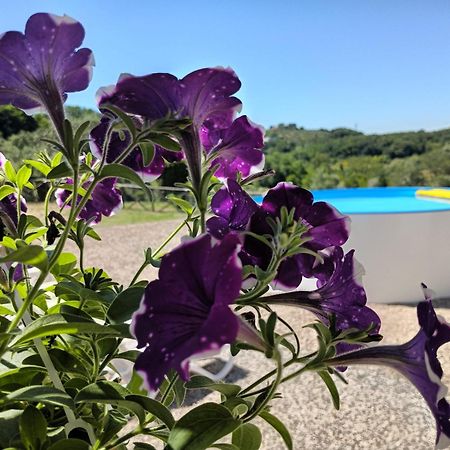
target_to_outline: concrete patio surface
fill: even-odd
[[[348,385],[338,382],[341,398],[341,411],[335,411],[326,387],[317,375],[308,373],[282,386],[283,399],[273,400],[273,411],[288,427],[295,441],[295,449],[316,450],[374,450],[430,450],[434,448],[435,430],[434,420],[423,399],[407,380],[390,369],[378,367],[349,368],[345,375]],[[148,247],[156,248],[177,225],[178,221],[165,221],[123,226],[99,227],[100,234],[108,237],[108,241],[90,242],[86,247],[86,264],[104,267],[113,278],[127,284],[142,261],[143,250]],[[382,320],[382,332],[385,343],[402,343],[414,336],[418,329],[415,307],[411,306],[376,304],[376,299],[369,299]],[[236,381],[245,386],[272,368],[272,363],[256,352],[242,352],[235,358],[235,366],[227,378],[231,381]],[[303,325],[314,320],[313,316],[301,309],[281,307],[276,310],[282,317],[287,318],[291,324],[300,334],[304,351],[316,348],[315,334],[310,330],[302,329]],[[279,436],[269,427],[262,424],[264,431],[264,450],[282,450],[284,446]],[[444,382],[450,386],[450,346],[444,346],[439,354],[444,371]],[[214,394],[197,393],[187,399],[191,404],[197,401],[206,401],[216,398]],[[436,311],[450,322],[450,309],[441,306]],[[144,274],[149,280],[156,277],[156,269],[148,269]],[[173,412],[177,416],[188,410],[188,406]],[[169,248],[174,246],[180,241],[176,238]],[[410,280],[418,285],[422,280]]]

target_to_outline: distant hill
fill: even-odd
[[[262,186],[273,186],[276,182],[286,180],[312,189],[339,187],[393,186],[417,185],[450,186],[450,128],[432,132],[423,131],[370,135],[346,128],[310,130],[306,130],[293,124],[281,125],[268,128],[266,135],[266,167],[276,170],[275,176],[260,181]],[[0,151],[17,164],[43,150],[53,151],[48,144],[42,142],[42,138],[54,137],[54,131],[45,114],[30,117],[12,107],[4,106],[0,108]],[[87,120],[94,122],[99,119],[99,114],[91,109],[69,106],[66,113],[76,127]],[[186,176],[186,171],[182,164],[174,164],[161,179],[162,184],[170,185]]]
[[[267,129],[265,150],[267,167],[276,170],[275,181],[288,180],[308,188],[357,187],[396,185],[421,185],[450,186],[450,128],[432,132],[424,131],[367,135],[357,131],[345,128],[339,128],[332,130],[306,130],[293,124],[282,125]],[[273,184],[275,180],[267,179],[261,182],[267,186]]]

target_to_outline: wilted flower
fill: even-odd
[[[43,13],[37,13],[30,17],[27,22],[24,33],[13,31],[6,32],[0,38],[0,104],[11,104],[27,112],[33,111],[44,108],[52,118],[59,132],[61,133],[64,119],[63,105],[68,93],[84,90],[88,85],[91,79],[94,62],[91,50],[84,48],[77,50],[81,45],[84,38],[84,30],[81,24],[68,16],[59,16]]]
[[[155,144],[155,152],[152,160],[149,165],[145,165],[140,147],[134,148],[126,158],[121,163],[132,169],[141,176],[144,181],[150,182],[156,179],[162,174],[165,167],[165,161],[172,162],[182,159],[182,152],[177,152],[169,151]],[[93,154],[96,158],[101,159],[103,154],[106,134],[110,124],[109,119],[103,118],[100,123],[90,132],[90,148]],[[111,136],[107,150],[106,162],[111,163],[123,153],[127,148],[131,141],[130,137],[128,132],[124,131],[122,140],[119,132],[113,131]]]
[[[402,345],[390,345],[370,347],[344,354],[327,361],[329,365],[337,366],[359,364],[369,364],[386,365],[396,370],[406,377],[418,390],[424,398],[435,418],[437,430],[436,447],[442,449],[450,446],[450,406],[445,397],[448,388],[441,382],[443,374],[442,368],[437,357],[437,350],[444,344],[450,341],[450,325],[442,318],[437,316],[430,300],[420,302],[417,308],[417,312],[420,329],[416,336],[408,342]]]
[[[254,168],[260,167],[263,162],[262,145],[262,133],[260,128],[250,123],[244,115],[233,123],[236,113],[241,109],[241,101],[232,95],[239,90],[241,84],[233,70],[222,68],[205,68],[194,71],[181,79],[166,73],[157,73],[139,77],[123,74],[115,86],[101,89],[98,94],[99,106],[113,104],[129,114],[152,121],[169,117],[178,118],[189,118],[193,124],[179,133],[179,139],[185,155],[194,185],[198,185],[200,178],[202,152],[214,152],[215,156],[212,160],[220,165],[216,175],[223,177],[234,176],[239,171],[245,176]]]
[[[354,257],[354,250],[349,251],[345,256],[342,247],[334,247],[329,255],[325,260],[324,265],[331,267],[330,275],[326,281],[319,282],[320,286],[317,290],[309,291],[295,291],[263,297],[258,300],[272,304],[284,304],[296,306],[306,309],[312,312],[324,323],[328,326],[330,315],[334,315],[336,329],[342,331],[350,329],[365,330],[370,329],[370,335],[376,335],[380,329],[381,321],[377,314],[366,305],[367,299],[362,283],[363,268]],[[337,345],[339,353],[356,347],[352,344],[341,343]]]
[[[177,370],[183,379],[187,380],[189,376],[189,360],[192,356],[218,350],[223,344],[235,342],[241,333],[246,335],[246,342],[250,336],[249,327],[230,308],[230,304],[238,297],[241,286],[242,268],[238,255],[240,245],[236,236],[230,234],[216,245],[212,245],[210,235],[203,235],[183,243],[174,250],[163,257],[159,273],[159,279],[150,283],[146,289],[139,309],[133,316],[131,330],[138,343],[138,347],[146,347],[144,351],[137,359],[135,368],[143,377],[148,388],[155,391],[171,368]]]
[[[116,178],[109,178],[99,182],[95,187],[91,195],[91,197],[86,203],[79,215],[79,218],[87,220],[92,220],[93,223],[99,223],[103,216],[108,217],[112,215],[122,207],[122,197],[120,191],[115,186],[116,182]],[[59,207],[68,206],[72,204],[71,200],[67,201],[71,193],[68,189],[59,188],[55,194],[57,203]],[[72,180],[68,179],[65,183],[72,184]],[[81,196],[79,194],[77,203],[81,201]],[[89,183],[86,183],[84,187],[88,187]]]

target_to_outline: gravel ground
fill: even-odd
[[[430,450],[434,448],[435,430],[434,420],[422,398],[405,379],[392,370],[378,368],[351,368],[344,374],[349,384],[339,383],[341,398],[341,411],[334,411],[328,392],[319,377],[307,373],[299,379],[293,380],[282,387],[283,398],[273,401],[273,412],[282,419],[291,432],[295,442],[295,449],[318,450],[376,449],[381,450]],[[113,278],[128,284],[142,260],[143,251],[148,247],[156,248],[177,225],[177,220],[124,226],[101,227],[98,232],[108,238],[107,242],[90,242],[86,250],[86,262],[91,265],[104,267]],[[418,329],[415,308],[408,306],[372,304],[382,319],[382,331],[385,343],[402,343],[414,336]],[[227,379],[246,385],[272,368],[266,359],[255,352],[243,352],[236,357],[236,364]],[[300,328],[314,317],[303,311],[281,306],[277,311],[291,323],[296,330],[301,330],[303,349],[314,348],[316,340],[312,331]],[[264,433],[264,450],[285,449],[277,434],[263,424]],[[442,347],[439,355],[444,369],[444,381],[450,386],[450,352],[448,347]],[[212,394],[204,396],[188,397],[191,404],[197,401],[206,401],[217,398]],[[438,313],[450,321],[450,308],[437,308]],[[155,278],[156,269],[147,269],[144,275],[149,279]],[[186,411],[185,407],[173,412],[177,416]],[[175,239],[168,248],[176,245],[180,239]]]

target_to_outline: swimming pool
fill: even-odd
[[[416,187],[388,187],[386,188],[358,188],[319,190],[313,191],[315,201],[326,201],[351,218],[351,231],[349,240],[344,246],[344,250],[356,249],[355,255],[365,268],[364,284],[369,302],[380,303],[415,303],[423,299],[420,283],[423,282],[435,291],[437,298],[450,298],[450,201],[415,197]],[[303,288],[307,289],[311,288],[311,280],[305,280]],[[254,199],[261,202],[263,197],[259,196]]]
[[[331,204],[344,214],[359,214],[414,213],[440,211],[450,210],[450,201],[433,198],[420,197],[416,197],[415,192],[419,189],[426,189],[418,187],[378,187],[374,188],[356,188],[313,190],[314,198],[315,201],[325,201]],[[260,203],[263,197],[261,196],[254,196],[255,201]]]

